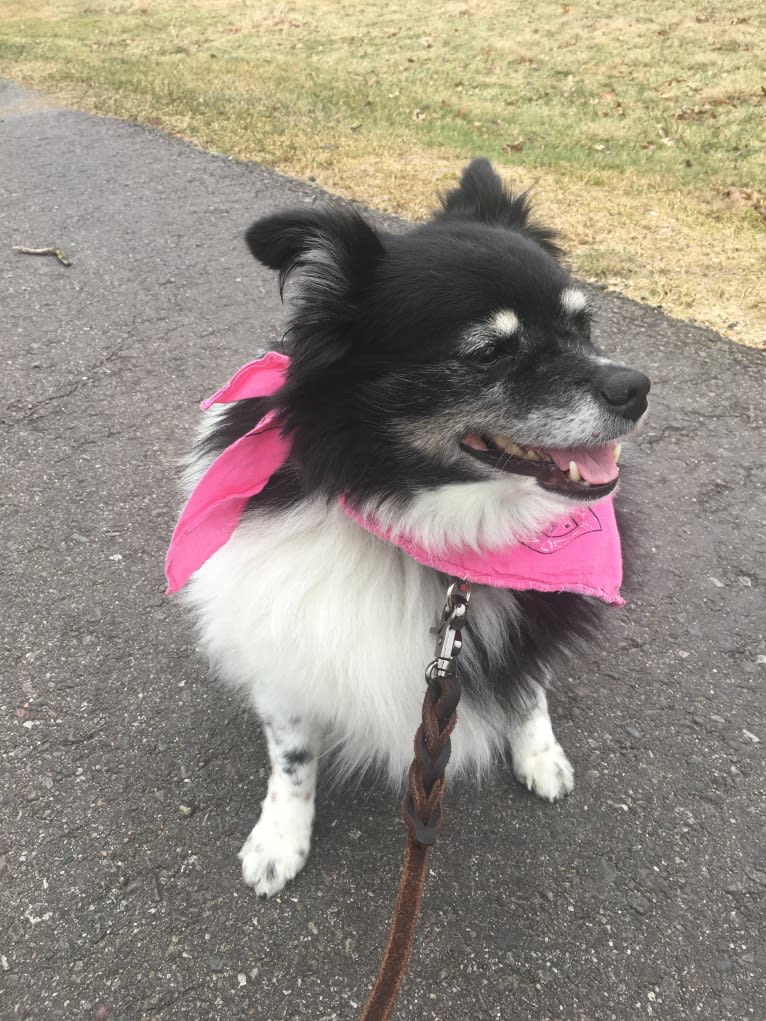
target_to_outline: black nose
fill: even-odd
[[[601,395],[608,403],[615,412],[636,421],[643,415],[647,407],[647,397],[651,384],[649,378],[641,372],[622,367],[615,367],[607,370],[601,381]]]

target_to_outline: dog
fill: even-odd
[[[270,215],[251,226],[245,237],[254,258],[279,273],[279,290],[296,285],[284,337],[264,361],[249,364],[211,401],[184,475],[191,502],[218,472],[219,491],[187,525],[193,554],[180,581],[214,671],[250,700],[265,732],[272,770],[259,818],[240,852],[244,881],[262,896],[273,896],[302,869],[310,850],[318,766],[328,760],[345,776],[376,768],[400,786],[410,763],[424,690],[423,670],[433,655],[433,634],[452,569],[459,573],[465,557],[482,565],[473,588],[458,671],[463,690],[449,771],[480,774],[508,752],[517,780],[550,802],[573,790],[573,769],[552,731],[546,693],[559,661],[598,633],[603,602],[621,601],[589,579],[572,584],[491,577],[495,558],[521,551],[541,564],[564,545],[575,554],[575,572],[593,570],[586,543],[605,540],[604,518],[620,480],[619,443],[638,426],[647,408],[648,377],[608,360],[590,342],[590,300],[563,266],[555,232],[533,221],[527,196],[509,192],[486,159],[474,159],[431,220],[401,233],[376,230],[356,210],[310,207]],[[229,515],[221,533],[194,542],[199,520],[219,529],[219,514]],[[267,470],[261,464],[265,448],[274,455]]]

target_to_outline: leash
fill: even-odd
[[[401,804],[401,814],[408,831],[398,891],[386,946],[369,996],[357,1021],[387,1021],[395,1005],[411,951],[423,890],[430,847],[435,843],[442,819],[441,799],[445,782],[445,771],[451,749],[450,736],[457,722],[456,708],[462,693],[456,671],[456,661],[462,646],[461,630],[465,623],[470,597],[470,582],[455,580],[449,587],[440,626],[434,631],[438,634],[435,658],[426,669],[427,686],[422,709],[422,721],[415,735],[415,755],[410,768],[407,788]]]

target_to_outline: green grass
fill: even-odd
[[[541,213],[565,231],[576,270],[752,343],[764,342],[766,314],[756,299],[766,251],[762,207],[766,202],[762,57],[766,44],[766,13],[740,2],[693,3],[671,8],[658,0],[508,3],[498,1],[354,3],[338,0],[275,4],[256,0],[165,0],[113,3],[6,0],[0,20],[0,72],[96,112],[140,120],[191,139],[203,147],[268,164],[384,209],[419,217],[433,205],[433,190],[448,184],[466,158],[481,152],[507,168],[518,186],[534,186]]]

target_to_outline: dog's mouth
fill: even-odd
[[[533,477],[545,489],[575,499],[592,500],[606,496],[615,489],[619,478],[618,461],[622,445],[612,442],[591,447],[577,447],[558,449],[519,445],[507,437],[482,435],[473,433],[464,436],[460,443],[462,449],[478,460],[499,471]]]

